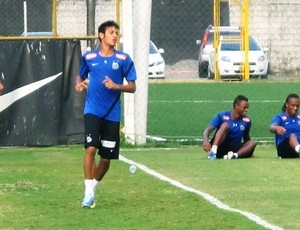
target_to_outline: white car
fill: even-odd
[[[219,71],[220,77],[224,79],[230,77],[236,77],[240,78],[241,76],[242,63],[244,62],[245,58],[244,51],[241,51],[241,41],[236,38],[231,39],[229,38],[221,38],[218,49],[218,66],[217,70]],[[263,48],[253,36],[249,36],[249,59],[250,77],[257,76],[255,77],[267,78],[268,67],[267,48]],[[214,78],[214,52],[212,52],[209,59],[208,78]]]
[[[214,51],[214,38],[215,28],[219,33],[219,35],[224,37],[229,36],[240,36],[241,31],[240,31],[239,27],[228,26],[224,26],[214,27],[210,24],[205,31],[202,40],[196,40],[196,44],[200,46],[199,52],[198,63],[198,73],[200,78],[205,77],[207,77],[207,75],[209,60],[210,53]]]
[[[164,49],[160,48],[159,50],[156,46],[152,41],[150,41],[149,56],[149,69],[148,67],[149,74],[149,78],[165,78],[165,62],[162,56],[160,55],[164,53]]]

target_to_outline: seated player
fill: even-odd
[[[231,111],[227,111],[221,112],[215,116],[203,133],[203,149],[208,152],[208,159],[212,160],[217,158],[232,159],[243,158],[247,158],[252,156],[256,146],[256,144],[250,137],[251,119],[246,115],[249,107],[248,98],[242,95],[238,95],[234,100],[233,104],[233,108]],[[209,141],[209,135],[215,130],[213,138]]]
[[[298,114],[299,104],[299,96],[293,93],[288,95],[282,108],[282,112],[276,115],[272,120],[269,130],[275,134],[275,141],[277,152],[278,157],[285,158],[299,158],[300,148],[299,141],[300,143],[300,115]]]

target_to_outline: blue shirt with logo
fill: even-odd
[[[286,133],[283,135],[279,135],[276,133],[275,132],[275,136],[276,146],[277,146],[284,140],[290,136],[291,134],[295,134],[297,137],[298,141],[300,141],[300,115],[298,114],[291,116],[286,115],[284,112],[281,112],[273,118],[271,123],[276,123],[280,126],[284,127],[286,129]]]
[[[103,83],[103,81],[107,75],[115,84],[123,84],[124,77],[128,81],[136,81],[136,71],[132,60],[129,55],[120,51],[116,50],[112,56],[106,57],[100,55],[98,50],[93,50],[84,54],[82,58],[79,72],[79,76],[84,80],[88,78],[89,80],[85,105],[84,114],[92,114],[97,116],[101,118],[105,116],[112,106],[113,106],[109,114],[104,118],[111,121],[120,122],[121,116],[121,102],[119,98],[120,94],[120,91],[116,90],[107,89]],[[115,100],[118,102],[114,105]]]
[[[233,143],[241,143],[243,139],[243,137],[248,136],[250,131],[251,125],[251,120],[249,117],[245,116],[240,116],[238,119],[234,120],[231,115],[231,111],[225,111],[216,115],[210,123],[215,128],[217,132],[223,123],[228,123],[230,124],[230,128],[228,133],[226,139]]]

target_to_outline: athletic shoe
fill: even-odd
[[[216,153],[215,153],[211,151],[210,151],[208,155],[208,159],[211,160],[215,160],[216,158]]]
[[[88,208],[94,208],[96,205],[95,201],[94,196],[90,195],[86,195],[83,200],[81,204],[81,205],[84,209],[85,207]]]
[[[225,160],[228,159],[234,159],[238,158],[238,154],[231,151],[229,151],[226,156],[225,154],[223,157]]]
[[[230,158],[233,159],[237,159],[238,158],[238,154],[237,153],[233,153],[232,157]]]

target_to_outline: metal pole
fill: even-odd
[[[95,33],[95,0],[86,0],[87,8],[87,35],[90,36],[94,35]],[[90,47],[91,45],[91,40],[87,40],[87,46]]]
[[[120,0],[116,0],[116,21],[120,26]]]
[[[27,28],[27,1],[24,1],[23,4],[24,9],[23,7],[24,15],[24,35],[26,38],[27,34],[27,31],[28,33]]]
[[[116,3],[116,21],[121,27],[120,14],[120,0],[116,0],[115,5]],[[117,49],[120,49],[120,36],[118,39],[117,45]]]
[[[140,0],[138,1],[134,1],[134,16],[136,20],[134,20],[134,27],[135,43],[136,49],[134,49],[134,55],[135,61],[138,77],[136,82],[137,86],[137,89],[135,93],[134,107],[134,111],[135,143],[138,145],[142,145],[146,143],[147,125],[148,96],[148,61],[149,57],[150,35],[151,22],[152,0]]]
[[[214,76],[215,80],[220,80],[220,77],[218,65],[218,53],[219,39],[219,35],[220,17],[220,0],[214,0]]]
[[[123,46],[123,51],[129,54],[133,59],[135,61],[133,54],[133,20],[132,16],[133,0],[123,0],[122,3],[122,22],[121,29],[123,30],[122,34]],[[123,130],[125,135],[125,140],[127,143],[134,144],[135,142],[135,134],[134,119],[135,121],[134,113],[134,109],[135,105],[134,102],[135,94],[128,93],[124,93],[124,126]]]
[[[245,76],[244,74],[245,80],[249,80],[250,78],[250,74],[249,57],[249,5],[248,0],[244,0],[243,14],[244,22],[244,39],[245,57]]]
[[[56,4],[56,0],[52,0],[52,32],[54,37],[58,36],[57,35],[57,17]]]

